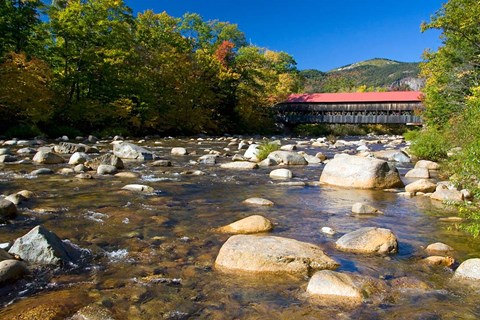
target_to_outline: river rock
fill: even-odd
[[[68,164],[73,165],[83,164],[89,160],[89,156],[84,152],[76,152],[74,153],[73,153],[69,160]]]
[[[256,159],[259,152],[259,150],[260,146],[257,144],[253,144],[249,145],[243,156],[244,159],[248,159],[248,160],[252,159]]]
[[[125,190],[142,193],[146,193],[149,194],[154,192],[154,188],[146,185],[136,184],[128,184],[130,185],[126,185],[121,189]]]
[[[174,156],[183,156],[188,154],[186,148],[180,147],[175,147],[171,149],[171,155]]]
[[[405,186],[405,190],[406,192],[415,193],[419,192],[428,193],[435,191],[436,187],[436,184],[435,184],[429,180],[425,179],[419,179]]]
[[[32,175],[47,175],[54,174],[54,171],[52,169],[48,168],[40,168],[35,170],[30,173]]]
[[[97,170],[97,174],[102,175],[112,175],[118,172],[117,168],[114,166],[112,165],[102,164],[98,166]]]
[[[37,197],[37,196],[34,192],[27,190],[22,190],[16,193],[22,196],[26,199],[31,199]]]
[[[217,231],[224,233],[243,234],[259,233],[263,232],[267,232],[273,229],[273,225],[269,220],[264,217],[260,215],[253,215],[240,220],[239,220],[228,225],[217,229]]]
[[[249,198],[243,201],[243,203],[251,205],[266,206],[273,206],[274,204],[273,202],[267,199],[255,197],[251,197],[253,198]]]
[[[82,144],[78,144],[66,142],[60,142],[59,144],[54,146],[54,150],[56,153],[65,154],[72,154],[78,152],[85,152],[86,150],[86,146]]]
[[[3,249],[0,249],[0,261],[6,260],[10,260],[15,258],[14,257],[8,253],[8,252]]]
[[[152,163],[152,166],[159,167],[167,167],[172,166],[172,164],[170,160],[167,160],[163,159],[161,160],[157,160]]]
[[[21,278],[25,275],[29,273],[28,269],[25,263],[20,261],[11,259],[12,260],[6,260],[0,261],[0,284],[9,283],[7,282],[12,282]]]
[[[437,187],[436,191],[429,197],[432,199],[442,201],[448,201],[461,202],[464,200],[464,196],[460,191],[452,189],[447,189],[439,188]]]
[[[281,168],[283,169],[276,169],[270,172],[269,176],[273,179],[291,179],[293,176],[293,174],[290,170]]]
[[[62,157],[52,152],[40,151],[38,151],[33,158],[33,161],[37,163],[44,164],[57,164],[64,163],[65,161]]]
[[[12,202],[8,200],[4,199],[0,199],[0,221],[4,221],[15,218],[17,215],[17,209],[16,205]]]
[[[71,263],[78,263],[82,256],[82,250],[65,241],[62,241],[55,233],[51,232],[44,227],[40,225],[31,230],[23,236],[15,240],[13,245],[8,252],[19,256],[24,260],[30,263],[44,265],[54,264],[55,265]]]
[[[72,320],[113,320],[115,319],[112,313],[107,309],[103,307],[93,304],[86,306],[77,311],[71,318],[68,319]]]
[[[456,269],[455,274],[456,277],[468,278],[474,280],[480,280],[480,259],[478,258],[472,258],[474,259],[469,259],[460,264],[460,266]]]
[[[277,164],[273,159],[267,158],[258,163],[258,166],[261,167],[268,167],[277,165]]]
[[[108,153],[101,156],[95,158],[84,163],[85,166],[90,168],[93,170],[97,170],[99,166],[103,164],[108,165],[112,165],[116,167],[116,168],[120,170],[124,168],[124,165],[122,160],[118,157],[112,154]]]
[[[376,158],[380,158],[385,159],[390,161],[394,161],[404,163],[410,163],[411,161],[410,157],[405,153],[403,151],[395,150],[381,150],[383,151],[378,151],[373,153]]]
[[[400,178],[398,171],[394,166],[392,167],[385,161],[377,159],[372,159],[342,154],[337,154],[334,159],[330,160],[325,167],[320,178],[320,183],[344,187],[367,189],[385,189],[399,187],[404,187],[403,183]]]
[[[214,155],[208,154],[200,157],[198,161],[199,161],[200,164],[209,165],[215,165],[216,163],[217,155]]]
[[[432,161],[426,160],[420,160],[415,164],[415,168],[424,168],[430,170],[438,170],[440,167],[441,166],[437,163]]]
[[[426,264],[440,266],[444,266],[448,267],[452,266],[455,262],[454,258],[453,258],[449,256],[429,256],[429,257],[422,259],[422,262]]]
[[[430,177],[429,170],[424,168],[415,168],[410,170],[405,174],[406,179],[407,178],[412,178],[429,179]]]
[[[307,288],[307,293],[311,295],[320,296],[325,296],[329,298],[345,298],[354,300],[360,302],[363,298],[360,290],[349,275],[342,273],[329,270],[322,270],[316,272],[309,281]]]
[[[271,236],[239,235],[234,235],[227,240],[221,248],[215,262],[215,266],[220,270],[230,272],[270,273],[279,274],[286,273],[306,275],[310,270],[325,269],[336,269],[339,265],[337,262],[330,258],[318,247],[312,244],[298,241],[293,239]]]
[[[113,151],[114,155],[122,159],[147,160],[154,160],[154,154],[150,151],[144,148],[131,143],[125,142],[121,142],[114,144]]]
[[[398,242],[396,236],[388,229],[372,227],[366,227],[346,234],[337,240],[336,245],[337,248],[342,251],[360,253],[377,253],[381,254],[396,253],[398,250]]]
[[[424,250],[430,253],[445,253],[454,251],[454,249],[450,246],[440,242],[436,242],[438,243],[429,244]]]
[[[17,161],[17,158],[13,156],[9,155],[0,155],[0,163],[12,163]]]
[[[280,147],[280,150],[285,151],[293,151],[297,149],[297,146],[293,144],[286,144],[288,145],[284,145]]]
[[[269,158],[275,161],[277,164],[282,165],[307,165],[308,163],[303,156],[298,154],[298,153],[291,151],[274,151],[269,154],[268,157]]]
[[[10,149],[6,148],[0,148],[0,155],[11,155],[11,153]]]
[[[352,207],[351,212],[352,210],[352,213],[363,215],[361,214],[381,214],[382,212],[376,208],[367,204],[361,203],[355,203]]]
[[[38,151],[37,150],[33,148],[28,147],[26,148],[22,148],[18,150],[17,149],[17,154],[22,155],[27,155],[34,154]]]
[[[9,196],[5,197],[5,200],[7,200],[11,202],[16,205],[20,204],[23,201],[27,199],[22,195],[18,193],[14,193],[16,194],[7,195]]]
[[[257,163],[242,161],[236,161],[234,162],[230,162],[221,164],[220,167],[226,169],[246,170],[257,169],[258,167]]]
[[[322,160],[315,156],[310,155],[306,154],[305,156],[304,154],[304,159],[306,160],[308,164],[319,164],[323,161]]]

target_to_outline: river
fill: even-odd
[[[93,179],[78,179],[71,175],[58,174],[33,176],[28,173],[40,166],[32,164],[0,164],[0,192],[7,194],[25,189],[35,192],[38,197],[19,206],[21,216],[12,223],[0,226],[0,243],[12,241],[39,224],[94,254],[94,260],[85,267],[70,270],[38,269],[30,277],[0,288],[2,308],[0,314],[1,319],[63,319],[73,315],[79,309],[88,305],[98,305],[110,311],[117,319],[480,319],[479,293],[477,289],[452,280],[453,271],[449,268],[426,266],[419,261],[428,255],[422,249],[432,242],[444,242],[455,249],[454,258],[460,262],[468,258],[480,257],[480,243],[441,218],[456,215],[454,211],[426,197],[407,198],[391,192],[352,190],[317,185],[324,164],[289,167],[295,176],[291,181],[306,182],[306,186],[286,186],[268,178],[272,167],[246,171],[222,170],[218,164],[211,166],[194,163],[202,155],[214,149],[225,155],[218,158],[219,163],[230,161],[237,148],[229,144],[230,137],[189,139],[157,138],[139,143],[172,162],[172,167],[152,167],[149,162],[126,162],[126,171],[136,172],[140,178],[122,178],[110,176],[97,176]],[[312,301],[305,293],[309,278],[290,276],[246,275],[224,274],[214,269],[217,252],[230,235],[216,233],[213,229],[253,214],[260,214],[273,221],[274,229],[270,234],[317,244],[331,257],[341,264],[338,270],[372,279],[366,302],[354,307]],[[399,253],[388,256],[361,255],[341,252],[335,249],[335,241],[343,234],[367,226],[390,228],[399,240]],[[350,213],[354,202],[367,202],[385,213],[377,216],[359,217]],[[313,155],[321,150],[331,158],[334,153],[357,148],[351,146],[329,149],[300,143],[297,150]],[[146,195],[120,190],[125,184],[143,183],[154,188],[155,193]],[[252,207],[241,202],[250,197],[267,198],[275,203],[270,207]],[[177,157],[170,156],[171,147],[186,147],[190,155]],[[111,150],[110,140],[96,144],[103,151]],[[338,233],[331,236],[319,231],[326,225]],[[282,144],[296,144],[301,139],[283,138]],[[398,164],[399,171],[403,174],[413,165]],[[356,137],[351,140],[388,139],[384,137]],[[56,170],[69,165],[43,165]],[[384,144],[371,144],[372,148],[383,149]],[[191,174],[200,169],[205,175]]]

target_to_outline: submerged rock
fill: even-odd
[[[271,201],[267,199],[254,197],[253,198],[249,198],[243,201],[243,203],[251,205],[266,206],[271,206],[275,204]]]
[[[376,208],[367,204],[361,203],[355,203],[352,207],[351,211],[353,212],[351,213],[360,214],[381,214],[382,212]]]
[[[320,179],[320,183],[343,187],[366,189],[384,189],[404,186],[395,167],[391,167],[386,161],[375,159],[371,159],[343,154],[338,154],[335,158],[329,161],[322,172]]]
[[[113,150],[114,155],[122,159],[146,160],[154,160],[154,154],[150,151],[144,148],[134,144],[126,142],[115,143]]]
[[[330,298],[343,298],[352,299],[359,302],[363,299],[361,289],[355,284],[350,276],[346,274],[329,270],[322,270],[315,273],[309,281],[307,289],[307,293],[317,296],[324,296]]]
[[[453,265],[455,262],[454,258],[453,258],[449,256],[429,256],[429,257],[422,259],[422,262],[426,264],[432,265],[443,266],[449,267]]]
[[[224,233],[244,234],[267,232],[273,229],[273,225],[269,220],[264,217],[260,215],[253,215],[237,221],[228,225],[217,229],[217,231]]]
[[[55,233],[51,232],[44,227],[40,225],[31,230],[23,236],[15,240],[13,245],[8,252],[19,256],[24,260],[30,263],[36,264],[47,265],[53,264],[54,265],[71,263],[75,264],[79,262],[85,252],[81,249],[67,242],[61,240]]]
[[[87,306],[86,306],[77,311],[71,318],[68,319],[72,320],[114,320],[113,314],[107,309],[103,307],[92,304]]]
[[[381,254],[396,253],[398,250],[398,242],[396,236],[388,229],[372,227],[366,227],[346,234],[337,240],[336,245],[337,248],[342,251],[360,253],[376,253]]]
[[[279,274],[283,273],[300,274],[306,274],[312,270],[327,269],[336,269],[339,265],[337,262],[330,258],[318,247],[312,244],[298,241],[293,239],[271,236],[235,235],[227,240],[220,250],[214,265],[220,270],[229,272],[272,273]]]

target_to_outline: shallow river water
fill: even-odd
[[[457,230],[452,223],[442,222],[439,218],[452,216],[456,213],[425,197],[406,198],[391,192],[352,190],[317,185],[324,164],[289,167],[294,175],[293,181],[307,182],[307,186],[284,186],[268,178],[272,167],[248,171],[234,171],[190,162],[213,149],[230,155],[218,158],[219,163],[230,161],[237,147],[228,145],[230,139],[220,138],[204,139],[154,139],[139,144],[148,147],[158,155],[173,162],[171,167],[153,167],[147,162],[126,162],[126,171],[137,172],[141,178],[123,178],[103,176],[88,180],[60,174],[31,176],[30,172],[39,167],[49,167],[56,171],[69,165],[0,164],[0,192],[6,195],[25,189],[35,192],[39,197],[19,205],[20,215],[13,223],[0,227],[0,243],[10,241],[24,234],[40,223],[59,236],[91,251],[95,258],[86,266],[68,270],[41,269],[18,283],[0,288],[1,319],[66,319],[86,305],[98,305],[111,311],[117,319],[480,319],[479,290],[452,278],[453,270],[443,267],[428,267],[419,261],[428,255],[422,249],[432,242],[443,242],[453,247],[456,261],[480,256],[480,242]],[[274,223],[272,235],[297,239],[319,245],[330,256],[342,265],[337,270],[370,279],[368,298],[359,306],[338,305],[311,299],[304,293],[309,277],[224,274],[214,269],[217,252],[230,235],[216,233],[213,229],[253,214],[262,214]],[[368,225],[392,229],[399,240],[399,254],[387,256],[374,256],[343,253],[335,249],[335,241],[343,234]],[[384,215],[360,217],[351,214],[351,205],[356,202],[366,202],[381,210]],[[146,195],[119,190],[131,182],[153,186],[155,193]],[[245,206],[242,201],[251,197],[263,197],[276,203],[270,207]],[[345,149],[328,150],[305,144],[297,148],[313,155],[320,150],[330,155]],[[170,149],[181,145],[193,154],[181,157],[171,157]],[[335,229],[337,234],[330,236],[319,231],[325,226]],[[111,144],[107,142],[97,144],[102,151],[112,150]],[[403,175],[411,165],[398,165]],[[296,143],[298,139],[284,139],[281,144]],[[206,175],[187,174],[194,170],[202,170]]]

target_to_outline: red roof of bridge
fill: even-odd
[[[417,91],[394,91],[390,92],[366,92],[344,93],[325,93],[303,94],[291,94],[284,103],[339,103],[356,102],[360,103],[383,102],[421,102],[422,93]]]

